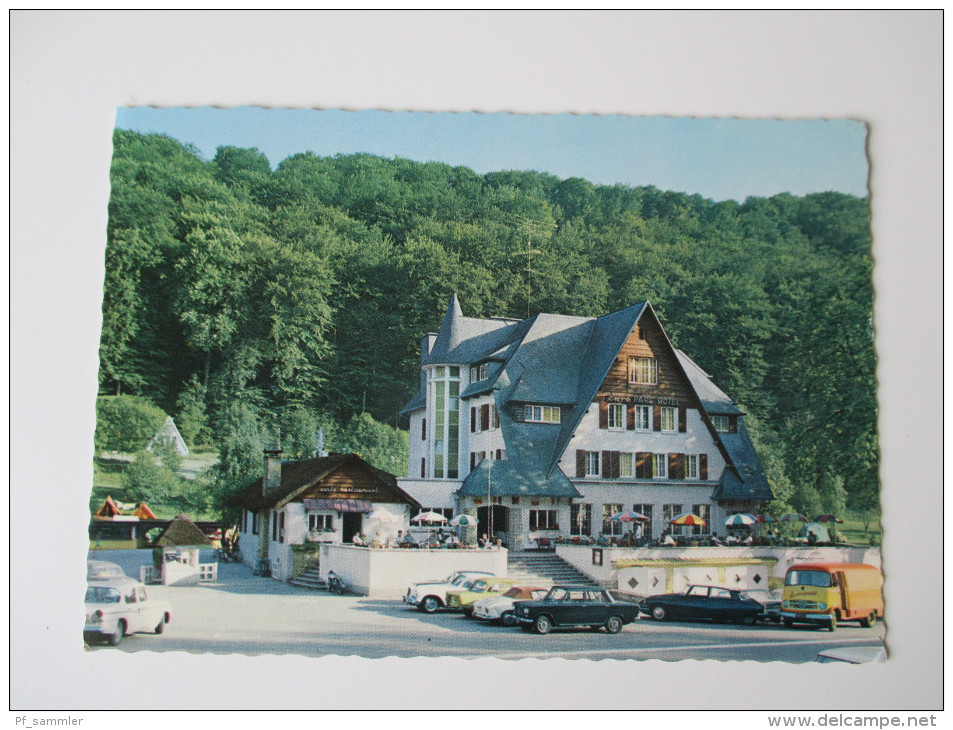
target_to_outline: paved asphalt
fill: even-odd
[[[267,578],[254,577],[245,565],[221,564],[218,584],[188,587],[150,586],[149,593],[172,603],[173,619],[162,636],[143,634],[127,637],[117,649],[95,644],[92,651],[179,651],[250,654],[294,654],[306,656],[356,656],[368,658],[430,656],[519,658],[656,659],[667,660],[698,659],[812,662],[820,651],[836,646],[875,646],[884,642],[884,624],[868,629],[842,623],[835,632],[812,628],[785,629],[776,625],[739,626],[694,622],[656,622],[646,618],[626,626],[619,635],[581,630],[556,631],[544,636],[471,620],[454,613],[423,614],[397,601],[334,595],[302,589]]]

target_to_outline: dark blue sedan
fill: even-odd
[[[742,591],[713,586],[692,585],[688,587],[683,593],[649,596],[642,602],[641,611],[659,621],[678,619],[707,619],[715,621],[735,621],[748,625],[755,624],[763,609],[760,603],[746,596]]]

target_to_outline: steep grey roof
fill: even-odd
[[[581,496],[568,478],[558,469],[549,477],[538,470],[527,469],[523,463],[507,460],[496,461],[485,460],[466,477],[459,491],[461,496],[485,497],[489,494],[493,496],[556,497],[564,497],[577,498]]]
[[[734,468],[728,467],[724,470],[719,484],[713,494],[713,499],[726,500],[742,500],[746,499],[771,500],[774,496],[752,443],[742,420],[739,420],[737,433],[718,433],[730,456]]]
[[[742,412],[727,395],[714,384],[707,373],[687,355],[680,350],[676,350],[677,357],[707,413],[728,414],[741,414]]]
[[[421,365],[434,364],[470,364],[486,357],[491,353],[509,344],[513,335],[513,329],[519,324],[519,320],[469,318],[463,316],[456,294],[454,293],[432,349],[430,353],[422,357]]]
[[[714,500],[738,500],[751,499],[770,500],[774,497],[742,419],[738,418],[737,433],[716,433],[715,437],[721,441],[730,462],[723,471],[721,479],[713,495]],[[693,388],[707,413],[738,415],[743,413],[730,398],[711,381],[710,376],[682,351],[677,350],[676,354]]]

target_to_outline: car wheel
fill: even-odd
[[[124,637],[125,633],[125,623],[122,621],[118,621],[114,633],[108,636],[108,644],[114,647],[119,645]]]
[[[512,611],[505,611],[501,616],[501,621],[502,625],[507,626],[512,626],[516,624],[516,620],[515,615]]]
[[[430,614],[436,612],[440,607],[440,601],[434,596],[427,596],[420,602],[419,607],[422,612]]]
[[[623,625],[622,619],[618,616],[610,616],[605,623],[606,630],[611,634],[616,634],[622,631]]]
[[[533,624],[535,631],[539,634],[544,635],[550,633],[553,627],[552,620],[546,615],[539,615]]]
[[[662,606],[656,605],[651,608],[651,613],[652,617],[656,620],[661,621],[667,620],[668,616],[667,610]]]
[[[876,611],[871,611],[868,617],[860,620],[861,627],[868,628],[875,626],[877,621],[877,615]]]

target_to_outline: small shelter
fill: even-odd
[[[188,456],[190,452],[184,440],[174,422],[172,417],[167,417],[163,425],[153,437],[146,449],[151,452],[155,446],[163,444],[172,444],[180,455],[184,456]]]
[[[161,559],[161,567],[157,565],[161,573],[161,582],[165,585],[181,585],[198,584],[210,570],[200,563],[200,548],[213,545],[202,531],[184,514],[178,514],[169,524],[155,542],[155,557]]]

